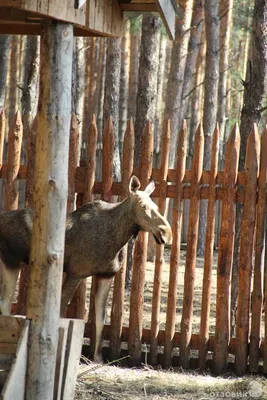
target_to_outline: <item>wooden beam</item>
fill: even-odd
[[[40,94],[37,119],[35,179],[33,202],[35,212],[33,224],[33,238],[30,261],[30,271],[27,310],[27,318],[31,320],[30,328],[27,377],[27,392],[26,399],[47,400],[53,399],[54,381],[59,329],[60,299],[62,280],[66,209],[67,200],[69,135],[71,112],[71,84],[73,41],[73,25],[52,21],[44,21],[41,25],[40,72]]]

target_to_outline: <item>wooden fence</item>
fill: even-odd
[[[169,278],[167,304],[165,315],[165,330],[160,330],[160,311],[162,295],[163,257],[163,246],[157,244],[156,249],[150,329],[143,329],[143,316],[147,243],[147,234],[141,233],[136,240],[132,276],[129,322],[128,326],[123,326],[123,314],[125,306],[124,282],[125,278],[125,267],[115,276],[110,325],[105,325],[104,338],[109,341],[109,359],[119,359],[121,352],[121,343],[124,351],[131,356],[131,363],[138,366],[144,358],[152,365],[160,364],[164,366],[179,365],[185,368],[197,366],[204,369],[211,365],[215,373],[220,374],[233,366],[236,372],[241,375],[249,368],[251,372],[262,371],[267,374],[267,323],[262,323],[265,225],[267,178],[267,130],[260,136],[254,124],[247,145],[245,172],[238,172],[240,141],[238,126],[234,126],[226,146],[224,171],[218,171],[219,129],[216,128],[213,136],[210,171],[203,171],[204,134],[201,125],[196,129],[192,170],[185,170],[187,131],[185,122],[179,134],[176,169],[168,169],[170,134],[169,122],[164,124],[161,152],[161,165],[159,169],[152,168],[153,150],[153,133],[151,124],[147,123],[142,139],[142,148],[139,168],[133,169],[134,147],[134,126],[129,120],[124,139],[122,163],[122,182],[114,182],[112,177],[114,141],[111,118],[107,121],[103,133],[102,182],[95,182],[97,130],[94,116],[89,128],[86,166],[77,166],[78,154],[78,132],[74,116],[71,125],[68,211],[74,210],[76,194],[78,205],[91,200],[96,193],[109,202],[113,196],[127,197],[129,177],[134,173],[138,176],[143,188],[152,177],[156,183],[156,189],[153,195],[158,201],[160,211],[164,213],[168,198],[173,198],[172,218],[173,240],[170,252]],[[9,130],[7,165],[2,165],[5,120],[3,111],[0,116],[0,177],[5,183],[5,209],[17,209],[19,193],[18,180],[27,179],[25,205],[31,205],[32,198],[35,122],[29,138],[28,166],[19,164],[23,130],[20,115],[16,114]],[[194,314],[194,287],[200,203],[204,199],[208,200],[205,254],[204,258],[200,321],[198,333],[191,333]],[[243,213],[239,262],[239,282],[236,336],[230,338],[230,294],[235,225],[235,209],[237,201],[243,204]],[[212,270],[214,256],[215,203],[220,203],[222,217],[218,250],[215,333],[211,335],[210,322]],[[183,204],[186,198],[190,201],[184,282],[178,282],[178,274],[181,267],[181,229],[183,218]],[[84,281],[69,310],[74,315],[83,317],[86,285]],[[178,316],[177,304],[178,284],[183,284],[183,301],[180,331],[175,330]],[[86,325],[85,336],[94,340],[92,333],[92,306],[89,321]],[[22,283],[16,310],[23,310],[25,299]],[[20,281],[26,280],[24,272]]]

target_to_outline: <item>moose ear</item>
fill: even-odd
[[[132,193],[136,193],[139,189],[141,185],[139,180],[136,176],[132,176],[130,180],[129,187],[129,192]]]
[[[151,181],[145,189],[144,191],[149,195],[151,195],[155,189],[155,185],[154,181]]]

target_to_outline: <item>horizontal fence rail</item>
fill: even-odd
[[[267,373],[267,324],[262,321],[263,301],[267,293],[263,284],[264,276],[265,229],[267,190],[267,130],[259,137],[257,126],[253,126],[247,144],[245,172],[238,172],[240,137],[238,126],[235,125],[227,141],[223,170],[219,171],[219,127],[215,128],[212,145],[210,171],[203,171],[204,135],[202,125],[198,127],[195,136],[192,169],[186,170],[187,127],[184,121],[179,134],[178,139],[176,168],[168,168],[170,145],[170,127],[168,121],[164,123],[161,146],[161,163],[158,169],[153,167],[153,128],[148,121],[142,137],[140,162],[138,168],[133,167],[135,143],[133,122],[129,121],[126,129],[121,157],[121,182],[113,182],[114,136],[112,118],[105,122],[102,147],[98,148],[98,135],[95,115],[88,129],[88,137],[86,157],[79,161],[79,138],[77,121],[73,114],[70,136],[68,212],[93,199],[97,196],[109,202],[128,197],[128,181],[133,174],[138,176],[143,188],[152,179],[157,183],[153,196],[162,214],[169,212],[173,233],[173,240],[169,253],[168,281],[163,281],[164,267],[164,250],[162,245],[156,245],[151,307],[149,312],[150,328],[144,328],[144,309],[146,305],[146,287],[147,249],[150,244],[147,233],[140,233],[135,244],[131,292],[128,306],[129,316],[129,325],[124,327],[123,317],[125,310],[125,278],[127,245],[124,250],[123,267],[114,280],[113,297],[111,301],[110,324],[104,327],[104,339],[109,341],[108,359],[117,360],[123,351],[130,355],[132,365],[140,364],[145,351],[149,353],[147,360],[153,365],[161,364],[166,367],[177,365],[187,368],[192,366],[204,369],[211,365],[214,372],[220,374],[232,366],[240,376],[247,371]],[[28,156],[26,165],[20,165],[21,146],[24,142],[22,121],[19,111],[14,117],[5,143],[5,115],[3,110],[0,115],[0,186],[2,211],[31,205],[34,176],[34,151],[35,135],[38,129],[34,120],[28,139]],[[231,290],[231,276],[235,238],[235,215],[237,202],[243,205],[239,262],[239,277],[236,336],[231,337],[230,320]],[[195,311],[196,292],[195,288],[199,218],[202,200],[206,200],[207,208],[206,244],[203,263],[202,284],[198,333],[193,332],[192,327]],[[98,280],[93,277],[91,286],[90,307],[86,304],[87,281],[82,281],[68,310],[68,316],[79,318],[88,317],[84,336],[90,339],[90,348],[94,347],[93,325],[94,321],[93,294]],[[21,275],[18,302],[12,306],[14,312],[24,313],[27,281],[27,268]],[[211,331],[211,308],[215,304],[215,329]],[[218,249],[217,272],[214,268],[216,234]],[[163,285],[167,295],[165,307],[162,312]],[[181,276],[181,258],[185,253],[184,272]],[[101,170],[102,182],[96,180],[96,170]],[[182,244],[182,230],[186,228],[186,244]],[[216,292],[211,294],[214,278],[216,282]],[[163,313],[165,328],[160,329]],[[2,163],[7,151],[7,164]],[[97,158],[101,151],[101,167]],[[19,189],[24,181],[24,190]],[[184,208],[186,200],[189,204]]]

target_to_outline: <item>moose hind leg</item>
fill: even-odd
[[[108,296],[109,291],[112,283],[113,277],[97,277],[97,285],[95,297],[95,342],[94,357],[94,361],[98,362],[102,362],[102,334],[104,325],[106,304]]]
[[[1,260],[0,263],[0,313],[3,315],[10,315],[12,302],[16,287],[16,285],[20,269],[21,268],[8,268]]]

